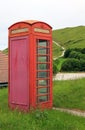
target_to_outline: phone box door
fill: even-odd
[[[29,70],[29,59],[28,50],[29,52],[28,47],[28,36],[22,36],[24,37],[20,37],[10,38],[10,99],[11,103],[19,105],[24,105],[29,107],[29,72],[28,74]]]

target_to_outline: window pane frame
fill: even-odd
[[[48,78],[50,74],[49,71],[37,71],[37,78]]]
[[[37,97],[37,103],[48,102],[49,98],[49,96],[47,95],[40,95],[38,96]],[[44,101],[43,99],[44,97]],[[40,98],[41,98],[41,99],[40,100]]]
[[[37,70],[42,70],[42,71],[46,70],[46,71],[50,69],[50,64],[48,63],[37,63]]]
[[[39,47],[37,49],[37,55],[49,55],[50,53],[50,49],[49,48],[45,48]]]
[[[40,63],[45,62],[43,63],[48,62],[50,61],[50,57],[45,55],[43,56],[44,55],[39,56],[41,55],[37,56],[37,62],[42,62]]]
[[[38,87],[37,90],[37,95],[48,94],[49,92],[49,87]],[[44,91],[44,92],[43,93],[43,91]]]
[[[49,86],[50,82],[49,79],[37,79],[36,85],[37,87],[40,86]],[[41,81],[41,84],[38,82]],[[44,83],[44,81],[45,81],[45,82]]]
[[[38,39],[37,42],[37,47],[48,47],[49,45],[49,41],[44,39]],[[44,44],[44,45],[43,46],[43,44]]]

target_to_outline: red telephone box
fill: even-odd
[[[18,108],[21,110],[26,110],[26,111],[30,110],[31,107],[35,108],[38,106],[40,106],[42,108],[51,108],[52,106],[52,27],[46,23],[44,22],[32,20],[27,20],[29,21],[24,21],[18,22],[9,27],[9,107],[13,109]]]

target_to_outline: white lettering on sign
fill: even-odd
[[[20,29],[16,29],[11,31],[12,34],[20,33],[24,32],[28,32],[30,30],[27,28],[22,28]]]
[[[51,32],[50,31],[46,29],[36,28],[34,28],[35,33],[36,32],[47,33],[47,34]]]

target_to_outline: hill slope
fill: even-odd
[[[66,48],[76,48],[74,47],[79,48],[84,48],[85,46],[85,26],[80,26],[76,27],[73,27],[56,30],[53,30],[53,40],[59,43]]]

